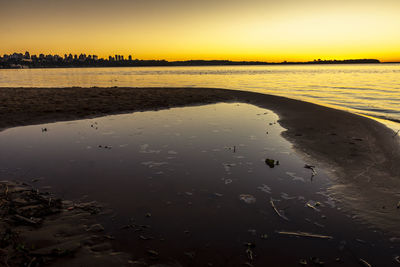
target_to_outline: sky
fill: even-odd
[[[77,54],[81,53],[95,54],[101,57],[117,54],[142,59],[157,59],[176,60],[201,59],[257,60],[274,62],[287,61],[304,61],[316,59],[336,59],[375,58],[384,61],[400,61],[400,0],[201,0],[197,1],[183,0],[0,0],[0,54],[28,51],[32,54]]]

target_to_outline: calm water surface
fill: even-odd
[[[353,64],[349,65],[332,65],[268,66],[227,66],[205,67],[154,67],[132,68],[96,68],[74,69],[39,69],[17,70],[0,70],[0,87],[68,87],[72,86],[87,87],[97,86],[102,87],[118,86],[127,87],[213,87],[235,89],[280,95],[341,108],[350,111],[386,119],[400,121],[400,64]]]
[[[83,120],[13,128],[0,132],[0,179],[21,179],[30,183],[35,178],[41,178],[34,185],[42,190],[50,190],[67,199],[78,201],[97,200],[113,210],[112,214],[103,216],[101,221],[116,238],[115,245],[121,249],[133,254],[135,258],[149,258],[146,252],[149,248],[159,252],[161,262],[175,260],[186,266],[242,266],[249,261],[255,266],[297,266],[300,259],[319,257],[330,266],[358,266],[358,258],[363,258],[375,266],[392,266],[395,256],[400,253],[398,244],[390,244],[387,237],[340,210],[337,201],[328,195],[327,190],[331,185],[327,176],[317,167],[317,175],[313,177],[310,169],[303,168],[305,163],[293,150],[291,144],[281,137],[282,127],[276,123],[278,116],[270,111],[246,104],[235,103],[179,108],[154,112],[144,112]],[[277,231],[301,231],[331,236],[330,240],[314,238],[298,238],[281,235]],[[272,169],[264,163],[266,158],[279,160],[280,164]],[[248,249],[244,244],[250,242],[256,245],[250,249],[254,259],[250,261]],[[282,216],[278,216],[271,206],[271,199]],[[122,228],[128,224],[135,225],[127,229]],[[49,130],[42,133],[44,127]]]

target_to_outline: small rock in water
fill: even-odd
[[[270,168],[274,168],[275,164],[275,160],[267,158],[265,161],[265,162]]]

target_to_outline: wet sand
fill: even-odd
[[[69,120],[101,116],[108,114],[126,113],[136,111],[163,109],[171,107],[221,102],[244,102],[275,111],[280,117],[280,124],[287,129],[284,135],[304,157],[306,162],[326,169],[336,184],[330,189],[336,198],[342,201],[343,207],[360,219],[380,228],[399,235],[400,212],[398,208],[400,181],[400,154],[399,137],[391,130],[376,121],[350,113],[296,100],[275,96],[246,92],[221,89],[194,88],[16,88],[0,88],[0,129],[17,126],[64,120]]]
[[[1,198],[0,215],[2,219],[0,223],[1,240],[0,257],[0,266],[111,266],[119,266],[132,265],[131,256],[121,252],[114,251],[111,242],[113,237],[105,233],[103,226],[97,223],[97,215],[107,212],[97,202],[76,203],[62,200],[49,193],[44,193],[24,183],[9,181],[0,181],[0,194]]]

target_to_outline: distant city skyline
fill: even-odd
[[[63,55],[53,54],[47,54],[43,53],[37,54],[31,54],[28,50],[23,53],[19,52],[14,52],[10,54],[0,54],[0,61],[11,60],[27,61],[32,60],[50,60],[55,61],[59,60],[70,61],[77,60],[81,61],[90,60],[96,61],[100,60],[117,61],[122,61],[129,60],[127,61],[138,60],[144,60],[142,59],[135,58],[131,55],[126,56],[117,54],[113,55],[109,55],[108,57],[100,57],[94,54],[90,54],[80,53],[79,54],[65,53]],[[339,59],[315,59],[315,57],[312,61],[336,61]],[[165,61],[165,59],[150,59],[152,60]],[[208,61],[201,59],[189,59],[191,60]],[[295,62],[311,62],[309,61],[292,61]],[[362,60],[360,59],[344,59],[347,60]],[[263,62],[267,63],[267,61],[252,61],[255,62]],[[218,61],[231,61],[228,59],[223,60]],[[282,61],[277,63],[284,63],[288,61]],[[369,59],[372,60],[379,60],[377,59]],[[252,62],[251,60],[246,62]],[[275,61],[270,63],[276,63]],[[240,62],[239,60],[235,62]]]
[[[60,55],[58,54],[47,54],[43,53],[37,54],[32,54],[28,51],[23,52],[25,53],[19,52],[14,52],[10,54],[0,54],[0,59],[8,58],[13,59],[21,60],[24,59],[37,59],[35,58],[41,59],[52,58],[50,59],[56,58],[73,60],[81,60],[90,59],[97,60],[101,59],[106,60],[104,59],[120,61],[125,59],[129,60],[133,59],[132,55],[128,55],[128,57],[124,57],[124,55],[120,55],[116,54],[114,55],[110,55],[107,57],[100,57],[94,54],[90,54],[80,53],[76,54],[68,53],[64,53]]]
[[[193,59],[218,59],[279,62],[284,61],[307,61],[316,58],[327,59],[376,58],[382,61],[400,61],[400,17],[398,13],[400,6],[399,0],[262,0],[205,0],[199,1],[187,0],[56,0],[0,0],[0,8],[2,12],[0,19],[0,54],[9,54],[15,51],[29,51],[33,54],[57,54],[62,55],[66,52],[74,54],[95,54],[103,58],[116,54],[128,57],[131,51],[135,51],[135,57],[144,59],[186,60]]]

